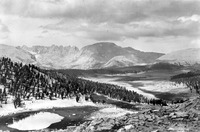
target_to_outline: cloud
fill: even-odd
[[[143,1],[135,0],[113,0],[111,1],[105,0],[50,0],[0,0],[0,11],[6,14],[12,14],[21,16],[26,17],[47,18],[51,18],[55,19],[59,18],[68,20],[75,19],[82,19],[90,21],[94,23],[110,22],[119,23],[128,23],[134,21],[139,21],[148,19],[154,19],[158,17],[179,17],[184,15],[189,16],[196,14],[200,14],[200,1],[194,0],[170,0],[166,1],[152,0],[141,0]]]
[[[45,34],[49,32],[48,30],[44,30],[43,29],[42,34]]]
[[[200,48],[200,39],[198,38],[196,39],[191,41],[191,45],[196,48]]]
[[[100,31],[96,30],[98,31],[92,30],[85,32],[86,33],[86,37],[91,38],[89,39],[93,39],[97,41],[112,41],[110,40],[115,41],[119,41],[123,39],[124,35],[118,32],[111,31],[107,30],[108,31],[102,30]]]
[[[11,16],[17,16],[20,20],[20,18],[40,21],[41,25],[39,29],[42,36],[50,36],[52,32],[54,33],[61,32],[62,35],[68,35],[72,37],[100,41],[120,41],[126,39],[153,38],[182,37],[196,39],[200,34],[200,25],[199,21],[200,11],[200,0],[169,0],[165,1],[157,0],[91,0],[0,0],[0,14]]]
[[[187,17],[179,17],[178,20],[182,22],[194,21],[195,22],[200,22],[200,15],[195,15],[197,14]]]
[[[9,36],[10,31],[8,27],[7,28],[7,24],[6,26],[0,19],[0,42],[3,40],[7,39]]]
[[[172,36],[178,36],[193,37],[199,37],[200,33],[200,24],[197,22],[190,22],[192,23],[180,24],[180,23],[173,26],[169,29],[168,28],[165,32],[165,35]]]
[[[176,18],[180,16],[190,16],[194,14],[200,14],[200,1],[198,0],[174,0],[164,1],[166,2],[162,1],[158,1],[158,0],[157,1],[159,5],[157,9],[153,10],[153,12],[152,13],[159,16],[164,17]]]
[[[126,38],[130,38],[137,39],[141,37],[152,37],[156,38],[174,36],[172,37],[177,37],[181,36],[186,37],[198,37],[200,34],[200,26],[199,22],[194,21],[184,22],[184,23],[178,20],[170,21],[149,21],[133,22],[125,25],[123,24],[115,23],[111,23],[107,22],[98,24],[84,21],[82,21],[80,25],[80,23],[75,21],[71,23],[65,22],[63,22],[63,20],[59,22],[54,24],[45,25],[40,27],[44,30],[47,30],[60,31],[64,33],[69,33],[75,35],[73,36],[88,38],[93,39],[98,41],[102,41],[113,40],[118,41],[122,40]]]
[[[0,20],[0,32],[5,33],[6,33],[10,32],[7,26]]]

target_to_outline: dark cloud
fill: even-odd
[[[191,23],[184,24],[178,23],[180,24],[175,25],[172,27],[165,30],[163,34],[165,36],[178,36],[193,37],[199,37],[200,33],[200,23],[198,22],[189,22]]]
[[[122,40],[126,38],[130,38],[137,39],[141,37],[152,37],[156,38],[173,36],[176,37],[180,36],[187,37],[198,37],[200,34],[200,23],[197,21],[182,22],[178,20],[174,21],[156,21],[140,22],[132,24],[128,24],[124,25],[125,24],[109,23],[103,23],[99,24],[87,23],[88,26],[83,25],[79,25],[75,22],[74,25],[68,24],[62,21],[55,24],[51,24],[39,27],[45,30],[50,30],[61,31],[65,33],[77,34],[76,33],[76,32],[80,32],[86,35],[76,36],[79,37],[84,37],[93,39],[99,41],[116,40],[114,41],[121,40]]]
[[[134,21],[141,21],[147,19],[161,19],[158,17],[165,17],[167,18],[185,16],[190,16],[194,14],[200,14],[200,1],[196,0],[169,0],[165,1],[157,0],[144,0],[140,1],[136,0],[114,0],[110,1],[106,0],[72,0],[74,1],[66,0],[1,0],[0,4],[1,8],[0,10],[4,13],[17,15],[25,17],[48,18],[60,18],[68,20],[78,19],[84,19],[91,22],[96,23],[108,22],[121,23],[128,23]]]
[[[40,0],[1,0],[0,2],[1,12],[8,14],[13,14],[25,17],[51,18],[64,18],[68,20],[71,19],[85,19],[94,22],[102,22],[109,21],[122,23],[126,23],[132,21],[138,21],[144,19],[148,17],[145,13],[142,6],[144,5],[138,5],[138,1],[126,0],[128,1],[117,0],[113,1],[103,0],[72,0],[74,1],[66,0],[61,0],[57,1],[53,0],[48,0],[44,1]]]
[[[170,0],[162,6],[160,6],[160,8],[154,10],[152,13],[159,16],[168,17],[170,18],[171,17],[189,16],[191,16],[195,14],[200,14],[200,1],[198,0]],[[164,1],[159,1],[162,2]]]
[[[111,22],[116,23],[128,23],[136,21],[142,21],[148,19],[161,19],[160,17],[164,17],[163,19],[175,18],[183,16],[190,16],[194,14],[200,14],[200,1],[196,0],[169,0],[165,1],[157,0],[144,0],[140,1],[136,0],[111,0],[113,1],[105,0],[72,0],[74,1],[68,0],[0,0],[0,11],[7,14],[13,14],[25,17],[42,18],[59,18],[64,19],[67,21],[84,19],[93,23]]]

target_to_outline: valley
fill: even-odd
[[[55,46],[51,47],[35,47],[33,52],[31,48],[23,47],[12,48],[16,53],[6,52],[9,57],[14,58],[14,60],[4,57],[0,61],[0,84],[1,98],[0,125],[0,130],[15,131],[26,131],[31,130],[36,131],[91,131],[97,131],[125,129],[126,125],[131,125],[130,129],[134,126],[125,120],[121,125],[118,124],[121,118],[125,118],[133,121],[132,117],[139,119],[139,124],[149,120],[157,122],[161,118],[165,118],[162,111],[159,115],[154,111],[160,111],[167,109],[168,114],[167,119],[169,123],[167,127],[172,124],[171,116],[173,110],[181,112],[173,107],[180,107],[192,98],[197,100],[198,92],[198,84],[193,86],[194,82],[188,82],[182,80],[191,80],[187,78],[182,79],[182,75],[191,78],[196,78],[199,69],[198,60],[194,65],[187,63],[187,65],[182,63],[163,60],[158,60],[158,53],[141,53],[139,51],[128,48],[123,48],[111,43],[104,47],[101,42],[84,48],[83,48],[87,57],[92,51],[96,53],[98,51],[97,55],[92,54],[92,67],[85,66],[84,63],[91,64],[84,61],[72,68],[71,63],[61,60],[67,57],[72,58],[67,55],[61,59],[57,59],[68,53],[72,55],[77,49],[73,47],[60,47]],[[67,64],[73,69],[66,69],[66,67],[48,66],[44,64],[48,58],[55,64],[62,61],[62,65]],[[102,57],[104,50],[111,47],[117,54],[105,52],[111,57],[99,65],[100,60],[106,60]],[[139,53],[135,56],[140,55],[141,60],[135,63],[133,60],[127,60],[133,52]],[[127,56],[117,56],[127,52],[131,53]],[[147,59],[153,54],[154,58],[151,62]],[[32,124],[33,120],[39,123],[35,127]],[[4,45],[2,51],[11,48]],[[160,116],[157,118],[147,117],[148,115],[153,116]],[[52,55],[56,55],[55,60],[52,60]],[[44,54],[43,60],[39,54]],[[184,109],[183,112],[190,112]],[[27,128],[22,126],[26,124]],[[44,62],[42,65],[39,61]],[[29,53],[21,57],[17,57]],[[192,113],[196,115],[196,111]],[[138,116],[146,116],[143,118]],[[56,118],[48,118],[50,116]],[[70,51],[65,51],[70,48]],[[84,66],[79,68],[79,65]],[[197,89],[192,91],[190,89]],[[140,129],[142,127],[136,126]],[[4,56],[4,52],[1,56]],[[165,55],[169,57],[171,55]],[[146,114],[144,111],[148,111]]]
[[[2,85],[0,87],[4,91],[2,95],[6,94],[7,99],[6,103],[2,103],[1,114],[0,130],[17,131],[26,131],[30,130],[47,131],[73,131],[84,126],[84,129],[93,129],[89,126],[91,122],[95,125],[101,118],[101,122],[104,127],[100,128],[101,125],[96,125],[97,129],[103,130],[110,129],[119,129],[111,125],[109,127],[104,125],[111,122],[106,119],[111,120],[125,117],[130,114],[136,116],[143,111],[152,110],[172,109],[174,102],[175,104],[196,96],[196,92],[191,93],[188,87],[183,83],[177,83],[171,80],[175,75],[187,74],[194,69],[190,66],[188,67],[165,63],[159,63],[151,65],[126,67],[122,68],[103,69],[81,70],[68,69],[64,70],[53,70],[41,69],[33,65],[26,65],[14,63],[8,58],[3,58],[1,61],[1,69],[2,73],[1,80]],[[23,104],[16,107],[12,102],[20,97]],[[13,86],[17,86],[19,92],[12,91]],[[36,126],[32,126],[32,121],[36,121],[40,124]],[[90,99],[85,100],[88,95],[90,95]],[[50,115],[56,119],[48,118],[49,115]],[[51,91],[54,93],[50,94],[46,91]],[[39,84],[38,86],[34,86],[34,84]],[[26,124],[27,128],[22,126]],[[10,93],[14,92],[14,96]]]
[[[118,85],[124,87],[126,87],[126,89],[135,91],[140,94],[141,94],[146,97],[151,98],[159,98],[170,101],[178,99],[184,98],[191,96],[189,90],[186,85],[180,84],[176,84],[170,81],[170,77],[177,74],[185,73],[185,71],[181,69],[177,69],[179,70],[151,70],[136,73],[116,74],[98,74],[91,76],[82,77],[83,79],[90,80],[96,82],[112,84]]]
[[[86,121],[88,120],[83,117],[87,117],[91,120],[101,117],[108,114],[114,117],[123,115],[127,113],[131,113],[138,110],[138,108],[136,108],[136,104],[131,104],[126,101],[128,99],[124,98],[126,95],[122,95],[123,91],[130,95],[130,97],[134,95],[137,96],[136,100],[140,101],[140,98],[144,98],[136,93],[130,92],[132,91],[127,91],[119,86],[92,82],[84,80],[68,75],[62,74],[58,72],[40,69],[40,68],[33,65],[24,65],[21,63],[12,62],[12,60],[8,58],[3,57],[0,61],[0,83],[1,81],[0,90],[0,95],[1,107],[0,116],[1,120],[3,120],[0,124],[0,130],[18,131],[22,131],[48,129],[63,129],[68,127],[71,125],[78,125],[78,123],[82,123],[81,120]],[[57,111],[60,109],[64,109],[62,111],[57,113],[59,115],[51,115],[59,118],[55,120],[45,117]],[[31,120],[39,120],[44,117],[44,122],[38,123],[42,125],[32,126]],[[65,117],[69,115],[69,116],[66,120],[63,116],[63,112],[69,109],[73,109],[71,114],[68,113],[69,111],[65,114]],[[117,95],[121,98],[120,100],[114,100],[113,97]],[[58,124],[53,127],[48,128],[48,126],[57,122]],[[47,111],[51,113],[42,113],[38,115],[36,114],[44,111]],[[84,111],[80,111],[83,109],[88,106],[90,107]],[[73,118],[79,113],[81,117]],[[94,109],[98,112],[95,113],[89,109]],[[22,126],[27,123],[27,129]],[[113,94],[108,90],[112,90],[115,91]],[[100,97],[101,103],[97,100],[95,100]],[[112,98],[105,97],[109,94]],[[125,101],[119,101],[123,98]],[[107,87],[107,90],[102,90]],[[106,101],[103,104],[102,101]],[[104,93],[98,94],[100,92]],[[137,104],[138,106],[141,104]]]
[[[200,132],[200,0],[0,0],[0,132]]]

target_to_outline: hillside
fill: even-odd
[[[114,57],[108,61],[108,62],[103,65],[104,68],[110,67],[108,68],[115,67],[124,67],[133,66],[137,60],[133,61],[129,59],[124,56],[118,56]]]
[[[28,99],[32,97],[36,99],[41,99],[48,98],[52,101],[52,98],[63,98],[76,96],[81,95],[90,95],[95,92],[104,95],[120,100],[128,102],[140,102],[142,99],[147,101],[145,97],[133,91],[126,90],[126,88],[115,85],[94,82],[85,80],[71,76],[65,73],[65,74],[58,72],[50,70],[44,70],[34,65],[28,65],[20,63],[13,62],[11,59],[3,57],[0,61],[0,85],[4,85],[5,89],[0,91],[0,98],[2,94],[6,95],[4,96],[11,95],[20,99]]]
[[[172,52],[162,56],[156,60],[163,61],[173,63],[175,63],[185,65],[193,65],[197,63],[200,63],[200,49],[196,48],[195,50],[195,48],[191,48],[191,49],[180,50],[178,51]]]
[[[149,107],[148,109],[141,111],[137,113],[129,114],[127,114],[123,116],[115,118],[106,117],[102,118],[98,118],[84,123],[79,126],[69,127],[71,128],[66,129],[66,131],[70,131],[77,132],[75,131],[84,132],[98,132],[103,131],[108,132],[106,131],[121,132],[199,132],[200,130],[199,124],[200,122],[200,113],[199,109],[200,107],[200,99],[199,97],[196,97],[189,99],[183,103],[175,105],[167,106],[155,109],[155,107]]]

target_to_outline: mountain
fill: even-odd
[[[9,48],[12,49],[19,50],[15,53],[19,53],[18,58],[22,57],[21,58],[22,61],[28,62],[36,64],[41,67],[59,69],[96,69],[114,67],[120,67],[131,66],[141,64],[146,64],[153,63],[157,60],[156,59],[163,55],[163,54],[159,53],[149,52],[144,52],[134,49],[130,47],[126,47],[124,48],[116,45],[116,44],[108,42],[100,42],[102,43],[97,43],[83,47],[84,48],[78,49],[77,47],[67,46],[66,47],[62,46],[58,46],[54,45],[50,46],[37,46],[29,47],[25,46],[17,47],[8,46],[8,50],[10,53],[5,52],[1,54],[7,56],[7,54],[11,54],[13,50],[9,50]],[[13,57],[8,56],[8,57],[13,58]]]
[[[77,67],[75,68],[83,69],[87,69],[111,67],[134,66],[132,65],[147,63],[153,63],[159,57],[163,55],[164,54],[159,53],[143,52],[134,49],[130,47],[128,47],[124,48],[116,45],[116,44],[108,42],[100,42],[102,43],[97,43],[83,47],[80,51],[80,53],[75,63]],[[80,66],[80,62],[82,62],[81,64]]]
[[[156,60],[163,61],[173,63],[175,63],[185,65],[189,65],[200,64],[200,48],[189,48],[191,49],[186,49],[173,52],[167,54],[162,56]]]
[[[119,67],[124,67],[133,66],[135,64],[132,60],[128,59],[124,56],[117,56],[115,57],[114,57],[108,61],[108,62],[103,65],[104,68]]]
[[[0,57],[7,57],[12,59],[13,61],[18,62],[28,63],[37,64],[36,61],[36,60],[35,56],[28,52],[20,48],[15,47],[7,45],[1,44],[0,45]]]
[[[68,47],[58,46],[53,45],[51,46],[36,46],[30,47],[24,46],[20,47],[25,50],[34,55],[35,55],[36,58],[38,63],[42,66],[44,67],[60,69],[58,68],[67,68],[71,67],[70,65],[72,61],[76,59],[77,54],[79,53],[79,49],[76,47],[66,46]]]

